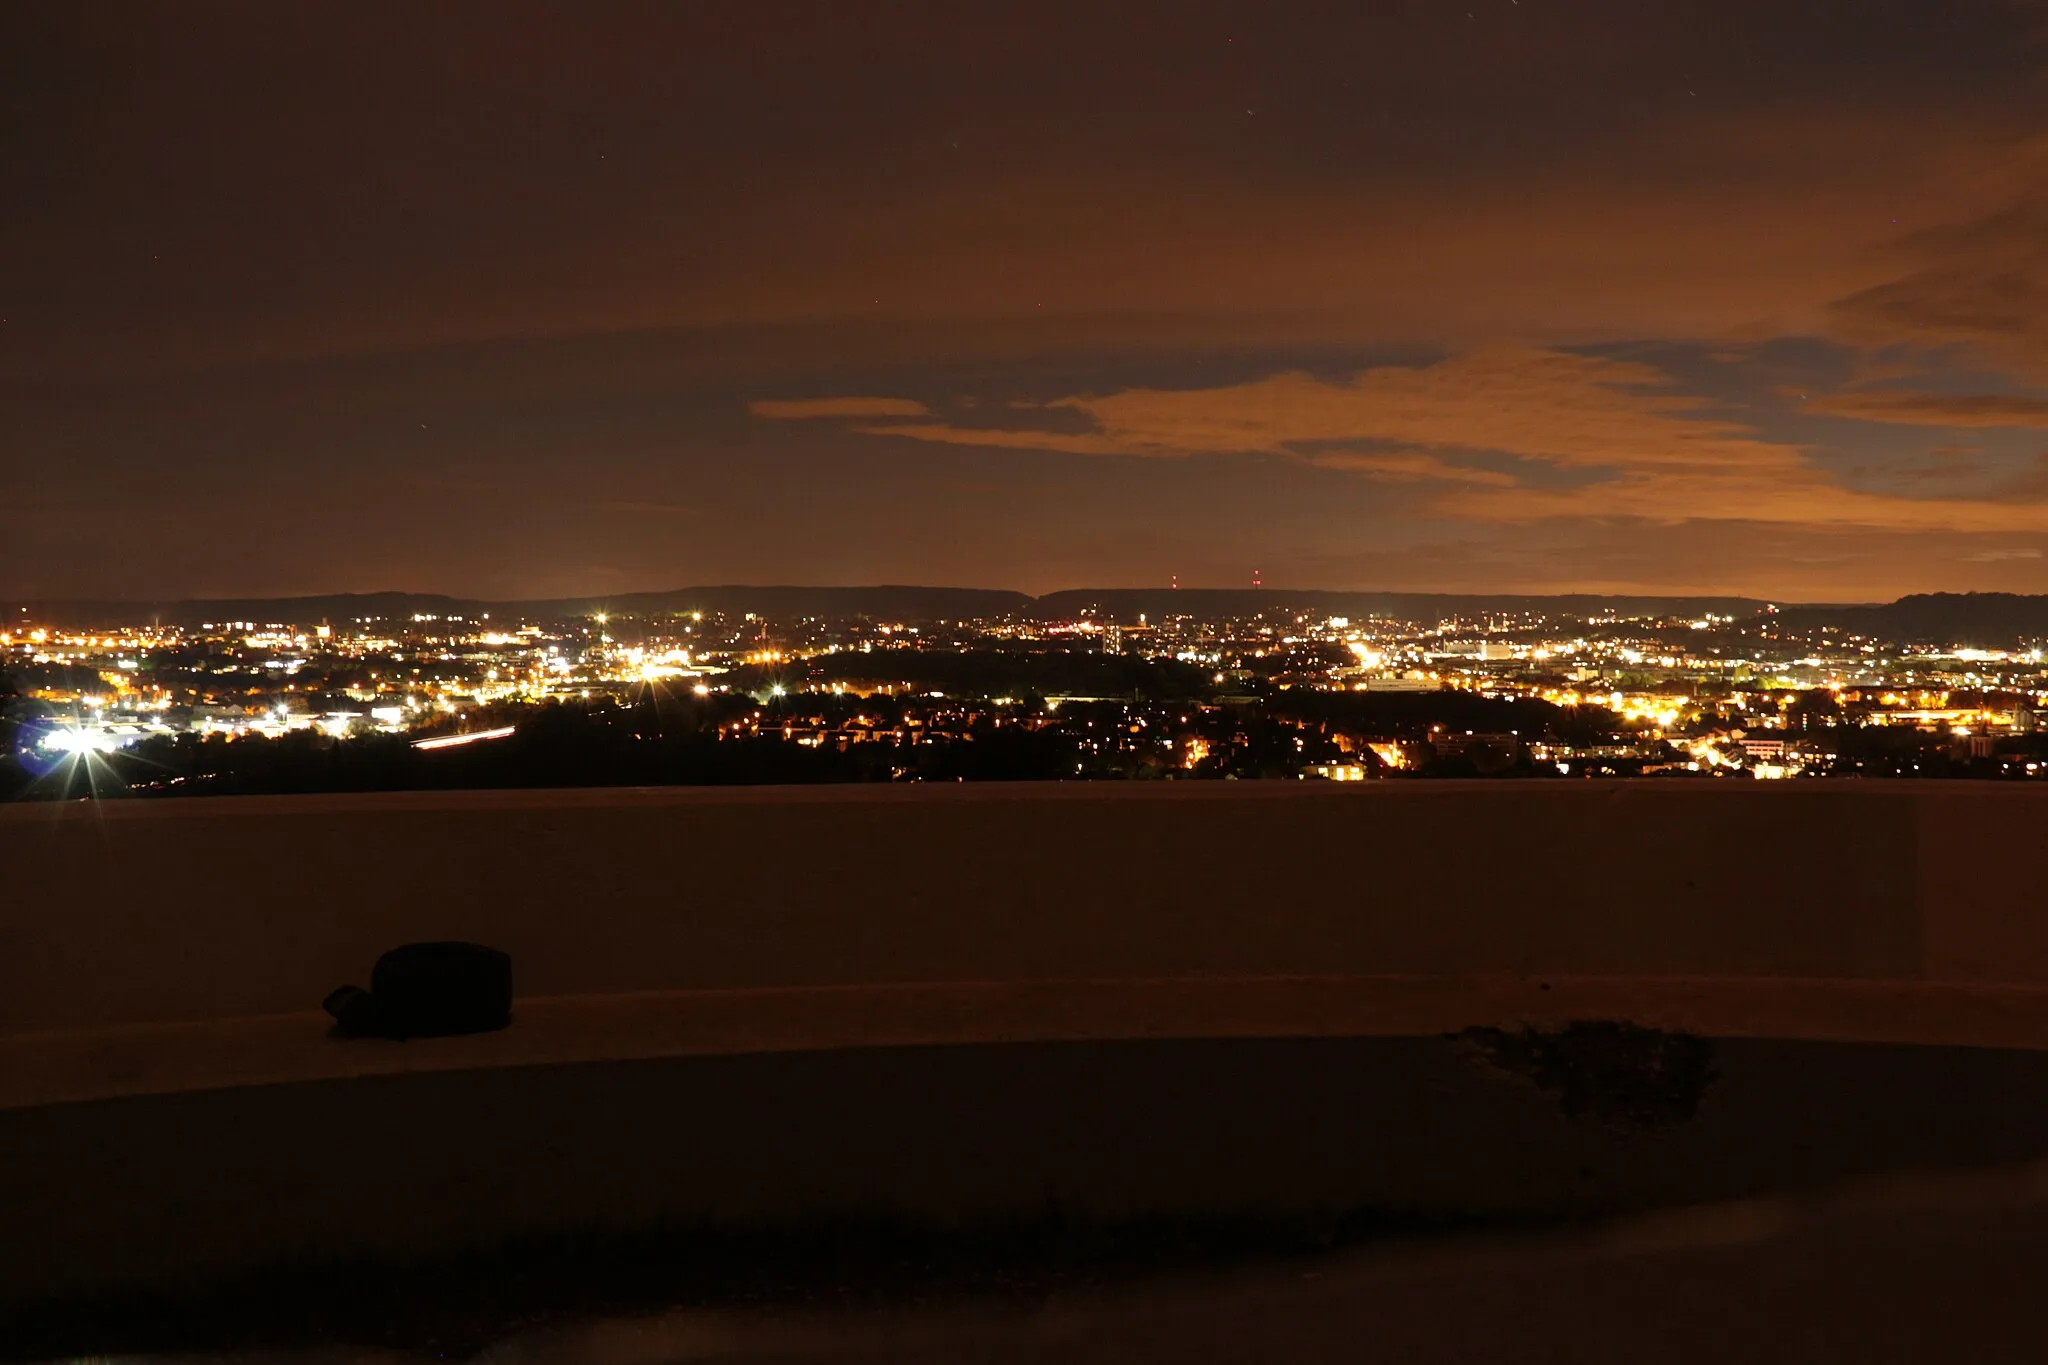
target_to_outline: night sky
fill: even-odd
[[[0,595],[140,597],[408,589],[499,597],[599,594],[704,583],[940,583],[1025,589],[1166,583],[1422,590],[1738,592],[1789,599],[1870,599],[1923,590],[2048,590],[2048,9],[2011,0],[1436,0],[1092,3],[158,3],[11,0],[0,12]]]

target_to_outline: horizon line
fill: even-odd
[[[1083,594],[1187,594],[1191,596],[1334,597],[1557,600],[1570,599],[1669,601],[1723,600],[1748,604],[1802,608],[1880,607],[1917,597],[2039,599],[2048,595],[1972,590],[1926,590],[1888,599],[1797,599],[1731,591],[1475,590],[1192,585],[1095,585],[1059,588],[1036,594],[1015,588],[923,583],[726,583],[690,584],[678,587],[548,596],[483,596],[424,589],[392,588],[143,597],[83,594],[0,597],[0,601],[26,612],[34,607],[83,606],[171,607],[223,603],[292,603],[330,599],[417,598],[486,606],[542,607],[676,596],[691,593],[952,593],[1010,597],[1031,603]]]

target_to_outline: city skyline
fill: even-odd
[[[895,583],[862,584],[724,583],[560,597],[486,598],[401,589],[305,594],[138,598],[0,598],[0,629],[18,635],[32,626],[85,627],[196,626],[243,620],[273,626],[379,620],[556,619],[598,616],[665,617],[710,611],[780,618],[822,617],[913,621],[1128,619],[1145,615],[1208,618],[1298,612],[1409,619],[1435,612],[1447,619],[1477,612],[1527,610],[1559,615],[1610,614],[1622,619],[1725,613],[1744,616],[1783,609],[1815,622],[1891,617],[1930,640],[2048,638],[2048,593],[1925,592],[1883,600],[1804,601],[1787,596],[1704,593],[1412,591],[1271,584],[1182,584],[1175,578],[1166,583],[1063,587],[1036,594],[1002,586]]]
[[[167,795],[408,786],[1278,779],[1337,781],[1446,777],[1756,779],[1870,776],[2048,781],[2048,736],[2041,733],[2048,599],[1933,599],[1851,609],[1782,607],[1741,599],[1467,598],[1151,591],[1020,599],[1007,594],[902,589],[872,593],[685,593],[607,612],[579,604],[473,604],[441,599],[369,599],[217,605],[253,616],[135,620],[114,628],[23,622],[0,629],[0,735],[12,753],[5,784],[28,797]]]
[[[0,293],[0,443],[10,452],[11,533],[0,546],[0,593],[21,599],[280,595],[422,587],[482,598],[592,597],[692,582],[955,583],[1043,592],[1079,583],[1249,584],[1405,591],[1715,593],[1822,602],[2048,588],[2048,356],[2036,318],[2047,290],[2041,6],[2009,0],[1900,0],[1843,21],[1834,4],[1465,4],[1040,6],[1018,13],[945,6],[438,7],[386,25],[349,6],[134,8],[26,3],[0,17],[9,154],[33,188],[0,225],[0,250],[20,267]]]

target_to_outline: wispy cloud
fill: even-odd
[[[1816,470],[1806,469],[1770,479],[1705,472],[1631,472],[1614,479],[1565,490],[1528,489],[1446,494],[1438,508],[1450,516],[1482,521],[1515,522],[1569,518],[1632,518],[1671,523],[1693,520],[1747,521],[1810,527],[1855,527],[1912,531],[2048,532],[2048,500],[2011,501],[1986,498],[1921,498],[1851,489]]]
[[[1806,447],[1767,439],[1704,399],[1677,391],[1669,374],[1649,364],[1565,351],[1498,346],[1426,365],[1376,367],[1337,381],[1296,372],[1205,390],[1136,389],[1058,399],[1036,411],[1085,424],[1083,429],[963,426],[942,422],[855,423],[866,434],[976,447],[1147,458],[1244,453],[1276,455],[1369,477],[1439,485],[1433,509],[1449,519],[1492,523],[1622,517],[1669,523],[1699,520],[1924,530],[2003,532],[2048,530],[2048,502],[2037,498],[1912,497],[1854,487],[1813,461]],[[2025,408],[1988,403],[1964,409],[1984,424],[2027,416]],[[1498,468],[1503,459],[1522,464],[1526,478]],[[1556,472],[1573,473],[1562,487]]]
[[[1371,452],[1335,451],[1311,455],[1306,459],[1318,467],[1353,472],[1388,481],[1399,482],[1424,481],[1512,488],[1518,481],[1508,472],[1469,465],[1456,465],[1428,452],[1408,451]]]
[[[1909,482],[1935,482],[1952,481],[1981,476],[1986,470],[1982,447],[1962,444],[1950,444],[1936,447],[1929,451],[1925,462],[1910,464],[1899,470],[1899,476]]]
[[[938,422],[921,424],[861,425],[854,429],[864,434],[907,438],[934,443],[1107,456],[1177,456],[1193,452],[1134,448],[1108,435],[1035,429],[1010,429],[983,427],[964,427]]]
[[[1803,412],[1865,421],[1924,426],[1967,428],[2048,428],[2048,400],[2005,394],[1978,394],[1956,395],[1894,390],[1864,390],[1825,395],[1802,403]]]
[[[2048,142],[2036,142],[2016,153],[2008,173],[2016,188],[2000,203],[1974,217],[1913,235],[1900,245],[1905,267],[1896,277],[1848,295],[1831,305],[1836,334],[1856,344],[1920,351],[1958,347],[1978,361],[2036,378],[2048,378]]]
[[[1378,367],[1337,382],[1291,372],[1244,384],[1199,390],[1130,389],[1108,395],[1068,397],[1045,406],[1086,417],[1094,430],[1082,432],[923,425],[865,427],[869,432],[951,443],[1137,456],[1174,456],[1226,452],[1299,453],[1298,448],[1347,442],[1387,443],[1424,449],[1504,451],[1573,468],[1648,464],[1766,468],[1799,458],[1795,450],[1756,439],[1738,422],[1706,414],[1703,400],[1671,392],[1669,376],[1649,365],[1554,350],[1500,346],[1456,356],[1431,365]]]
[[[654,501],[626,500],[609,500],[591,503],[594,509],[605,512],[675,516],[696,516],[700,514],[700,509],[692,505]]]
[[[753,415],[764,418],[785,420],[802,419],[863,419],[921,417],[929,414],[924,403],[906,399],[883,397],[850,396],[797,400],[757,400],[748,405]]]

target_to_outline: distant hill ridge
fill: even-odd
[[[1075,618],[1086,611],[1128,622],[1147,614],[1251,615],[1263,611],[1422,619],[1534,612],[1563,616],[1751,616],[1767,609],[1765,600],[1744,597],[1581,594],[1443,594],[1300,589],[1120,588],[1069,589],[1039,596],[997,589],[886,585],[846,587],[719,585],[579,598],[498,601],[422,593],[388,592],[267,598],[193,599],[154,602],[101,600],[0,601],[9,619],[77,627],[100,627],[147,622],[188,626],[223,620],[302,625],[367,617],[558,618],[608,612],[624,615],[700,611],[772,616],[866,616],[883,620],[951,620],[1011,616],[1050,620]],[[1911,595],[1889,603],[1784,606],[1775,619],[1794,629],[1829,625],[1886,639],[1999,646],[2048,636],[2048,595],[1928,593]]]
[[[1910,595],[1886,604],[1787,607],[1779,613],[1779,624],[1796,630],[1831,625],[1843,630],[1898,642],[2006,647],[2024,640],[2048,638],[2048,596],[2004,593],[1929,593]]]

